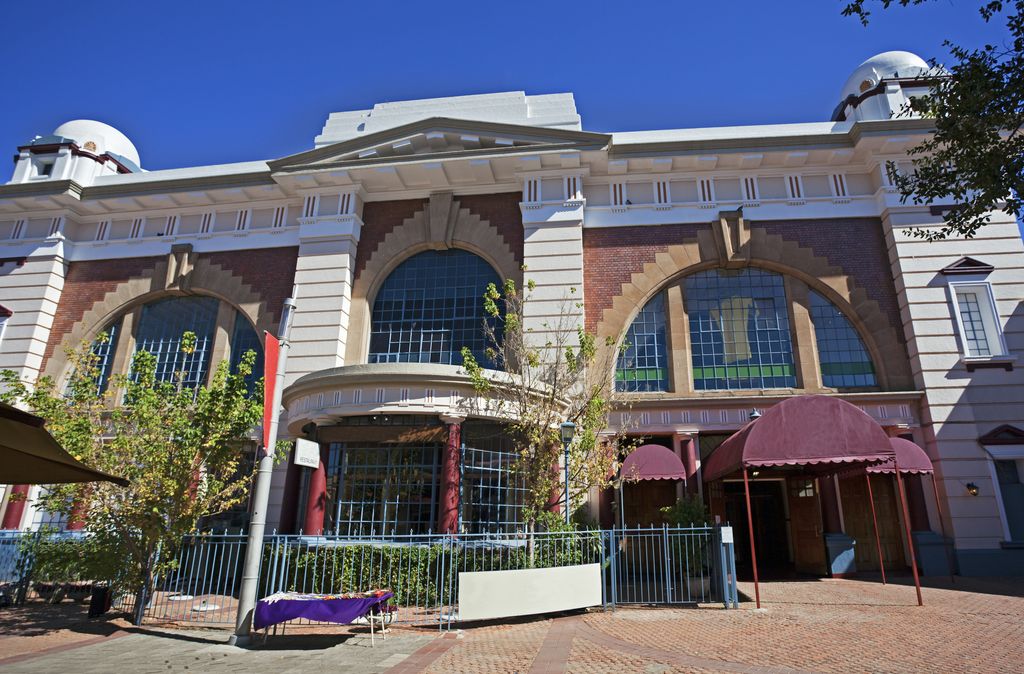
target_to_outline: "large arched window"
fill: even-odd
[[[500,284],[497,274],[485,260],[467,251],[453,249],[442,251],[426,251],[410,257],[395,269],[380,288],[373,306],[369,354],[369,363],[400,362],[458,364],[462,363],[461,348],[469,347],[479,362],[486,363],[483,296],[488,283]]]
[[[715,269],[689,275],[677,283],[682,286],[688,325],[693,391],[789,388],[797,386],[797,374],[791,330],[791,314],[784,276],[764,269],[749,267],[735,270]],[[641,309],[627,331],[616,365],[616,390],[624,392],[668,391],[684,383],[671,381],[670,344],[685,344],[685,336],[672,334],[667,319],[671,294],[662,290]],[[821,380],[825,386],[844,389],[878,387],[873,361],[859,333],[839,308],[821,294],[809,289],[809,312],[816,343]]]
[[[222,302],[211,296],[176,296],[157,300],[144,305],[138,313],[138,321],[134,327],[134,351],[146,350],[156,358],[156,378],[161,381],[175,381],[180,372],[184,386],[193,387],[206,384],[209,376],[214,343],[217,338],[217,324]],[[227,316],[231,322],[222,330],[227,334],[225,347],[229,350],[232,371],[236,369],[246,351],[253,350],[257,355],[253,373],[246,379],[251,387],[262,374],[263,351],[256,332],[242,312],[235,311]],[[101,332],[107,335],[107,340],[94,342],[93,352],[97,358],[98,388],[100,392],[106,389],[113,374],[115,355],[119,349],[126,349],[131,341],[122,334],[126,319],[122,314],[108,324]],[[182,337],[187,331],[196,334],[195,349],[190,353],[182,352]]]
[[[709,270],[688,276],[684,281],[692,354],[693,381],[695,390],[756,389],[795,387],[796,382],[788,306],[782,276],[762,269],[748,267],[737,270]]]
[[[641,309],[628,330],[624,340],[624,348],[619,354],[616,371],[616,390],[630,392],[668,391],[669,387],[665,303],[665,291],[656,295]]]
[[[814,328],[823,384],[830,387],[865,387],[877,385],[873,364],[861,338],[848,319],[837,307],[819,293],[810,291],[811,315]]]

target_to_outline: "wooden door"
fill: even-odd
[[[657,480],[632,483],[627,482],[624,486],[624,503],[625,523],[627,527],[641,526],[645,527],[653,525],[659,526],[665,523],[665,516],[659,509],[675,504],[676,498],[676,483],[672,481]]]
[[[824,575],[827,571],[819,495],[814,478],[789,478],[788,483],[788,499],[790,515],[790,528],[794,550],[794,564],[796,572],[819,575]]]
[[[846,533],[856,540],[855,557],[858,570],[869,571],[879,571],[878,557],[865,478],[861,476],[840,479],[840,488]],[[898,512],[898,504],[892,475],[874,475],[871,479],[879,530],[879,536],[887,569],[898,568],[905,565]]]

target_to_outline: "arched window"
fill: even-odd
[[[616,372],[616,390],[628,392],[669,391],[665,306],[665,292],[662,291],[649,300],[637,315],[626,334],[624,341],[625,348],[618,357]]]
[[[865,387],[877,385],[873,364],[860,336],[846,317],[837,307],[819,293],[810,291],[811,315],[814,328],[823,384],[830,387]]]
[[[485,260],[467,251],[453,249],[442,251],[426,251],[410,257],[395,269],[380,288],[373,306],[369,354],[369,363],[400,362],[458,364],[462,362],[461,349],[468,346],[479,362],[486,363],[484,322],[487,317],[483,307],[483,294],[489,282],[500,286],[499,276]]]
[[[209,369],[219,303],[216,298],[204,296],[170,297],[143,306],[136,336],[136,351],[147,351],[156,358],[156,379],[163,381],[173,381],[179,372],[183,373],[183,385],[190,387],[205,384]],[[193,332],[196,336],[195,350],[191,353],[183,353],[182,348],[182,337],[185,332]]]
[[[156,358],[156,378],[161,381],[175,381],[178,372],[182,372],[184,385],[190,387],[206,384],[211,367],[216,365],[211,360],[221,302],[214,297],[204,296],[177,296],[157,300],[144,305],[139,312],[138,322],[134,328],[134,351],[146,350]],[[232,372],[236,370],[246,351],[253,350],[256,354],[253,373],[245,379],[250,389],[263,373],[263,350],[258,335],[246,317],[239,310],[225,317],[231,321],[226,344],[230,354],[229,362]],[[98,370],[97,389],[101,393],[108,387],[118,349],[128,349],[131,340],[123,335],[125,323],[123,313],[109,323],[101,332],[107,335],[106,341],[95,340],[92,348]],[[185,332],[192,332],[197,336],[194,352],[190,354],[182,353],[182,337]],[[131,362],[126,353],[125,362]]]
[[[685,302],[688,316],[691,345],[694,388],[698,390],[750,389],[796,387],[796,382],[788,308],[782,275],[749,267],[738,270],[712,270],[697,273],[685,278]]]
[[[96,377],[97,393],[101,394],[107,388],[111,374],[115,355],[121,331],[122,319],[118,318],[101,331],[100,335],[106,335],[106,340],[95,339],[92,346],[92,352],[96,360],[97,379]]]

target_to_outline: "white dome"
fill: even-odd
[[[841,102],[851,95],[858,95],[878,84],[882,79],[911,77],[915,77],[931,70],[929,64],[916,54],[904,51],[889,51],[871,57],[858,66],[850,76],[844,85],[840,97]]]
[[[73,139],[80,148],[99,154],[110,152],[128,159],[137,166],[141,166],[138,152],[132,142],[122,133],[113,127],[102,122],[91,120],[73,120],[60,125],[53,133],[55,135]],[[95,144],[95,149],[85,147],[87,143]]]

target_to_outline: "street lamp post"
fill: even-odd
[[[563,445],[564,453],[564,483],[565,495],[564,499],[565,505],[565,521],[567,525],[570,523],[570,507],[569,484],[569,446],[573,439],[576,427],[573,422],[566,421],[560,424],[560,434]]]

